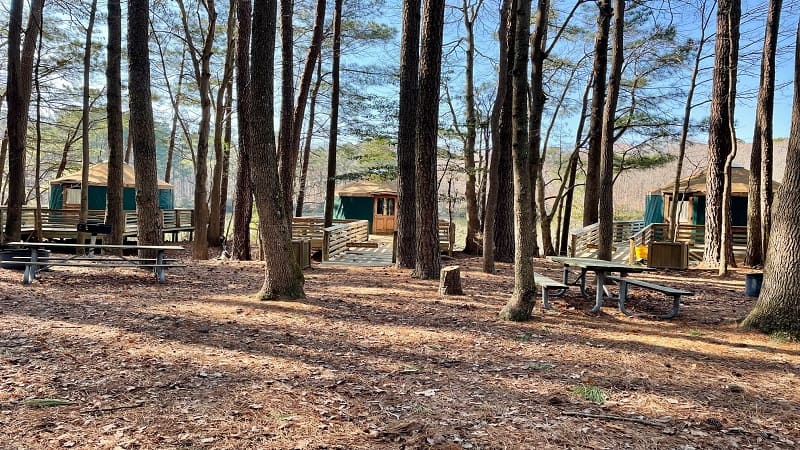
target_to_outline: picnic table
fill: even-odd
[[[83,244],[26,242],[12,242],[5,245],[30,250],[29,256],[17,257],[5,264],[25,265],[23,276],[23,284],[30,284],[41,270],[54,266],[93,267],[100,268],[125,267],[146,268],[152,270],[159,283],[165,282],[167,268],[184,266],[172,260],[164,259],[165,251],[179,251],[184,249],[180,246],[128,245],[96,244],[92,242]],[[128,257],[123,254],[127,251],[151,251],[155,253],[155,258]],[[50,256],[40,259],[40,250],[55,250],[70,251],[75,254],[69,255]],[[120,255],[112,254],[103,254],[103,250],[119,250]],[[100,250],[101,255],[95,255],[95,250]]]
[[[634,265],[590,258],[580,258],[555,256],[550,258],[552,261],[563,264],[563,284],[568,285],[579,286],[582,295],[587,298],[590,298],[586,290],[586,276],[587,272],[594,272],[596,281],[596,287],[595,306],[590,310],[594,313],[598,312],[602,306],[604,299],[610,299],[617,300],[622,310],[624,310],[624,298],[616,297],[608,294],[606,287],[606,278],[613,274],[619,274],[620,277],[624,277],[631,273],[639,273],[653,269],[644,266]],[[580,275],[574,280],[570,281],[569,277],[570,273],[570,268],[575,268],[580,269]]]

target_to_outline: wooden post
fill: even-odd
[[[440,280],[439,295],[464,295],[461,283],[460,270],[460,266],[447,266],[442,268],[440,274]]]

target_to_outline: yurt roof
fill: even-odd
[[[89,166],[89,186],[107,186],[108,170],[108,163],[99,163]],[[69,183],[81,184],[82,175],[81,171],[76,171],[65,175],[50,182],[51,185]],[[129,188],[135,187],[135,172],[133,166],[125,164],[123,167],[123,183],[124,187]],[[173,185],[159,179],[158,184],[158,189],[172,189]]]
[[[341,197],[369,197],[380,194],[397,194],[397,180],[383,181],[362,180],[346,184],[337,189],[336,194]]]
[[[697,172],[681,179],[679,183],[679,192],[684,193],[706,195],[706,170],[705,168]],[[743,167],[735,165],[731,169],[731,193],[734,195],[742,195],[748,193],[750,171]],[[674,183],[671,183],[657,190],[657,192],[668,194],[672,193],[674,188]],[[773,181],[773,186],[776,190],[779,185],[778,182]]]

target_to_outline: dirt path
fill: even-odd
[[[687,300],[678,319],[669,321],[624,317],[609,303],[598,316],[588,314],[590,303],[575,296],[555,300],[556,312],[542,314],[537,305],[535,320],[521,324],[501,322],[495,318],[511,289],[511,267],[501,264],[499,275],[480,274],[478,259],[460,259],[467,296],[440,298],[434,282],[412,280],[408,272],[390,268],[315,268],[306,272],[308,299],[302,302],[256,302],[247,297],[260,287],[263,275],[260,263],[205,262],[171,272],[166,285],[159,286],[147,274],[123,270],[108,272],[59,269],[29,287],[20,285],[20,273],[0,269],[0,444],[4,448],[525,448],[795,448],[800,445],[800,346],[737,329],[735,323],[753,304],[742,293],[742,274],[721,280],[707,272],[657,273],[652,278],[699,292]],[[629,306],[638,312],[666,309],[668,300],[635,292]],[[568,415],[564,412],[640,419],[644,423]],[[68,400],[70,405],[39,407],[30,399]],[[537,260],[537,269],[556,276],[556,266]],[[606,399],[602,406],[585,398]]]

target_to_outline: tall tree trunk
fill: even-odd
[[[82,97],[83,101],[82,114],[82,154],[81,187],[79,221],[86,224],[88,217],[88,202],[90,153],[89,142],[90,121],[89,117],[90,109],[90,82],[91,60],[92,40],[96,11],[97,0],[93,0],[90,6],[88,27],[87,25],[86,34],[83,63],[83,86]],[[86,233],[78,233],[78,241],[83,242],[86,238]]]
[[[224,231],[226,221],[228,192],[230,168],[230,160],[232,137],[232,124],[233,82],[231,78],[226,85],[225,116],[225,130],[223,144],[222,177],[220,193],[220,209],[221,213],[219,217],[219,226],[227,238],[227,232]]]
[[[768,245],[772,196],[771,180],[772,176],[772,157],[773,149],[772,130],[775,78],[775,62],[782,3],[782,0],[770,0],[767,15],[764,44],[762,54],[761,73],[750,162],[750,172],[748,202],[748,235],[745,265],[755,266],[764,264],[763,253]]]
[[[515,261],[514,266],[514,289],[511,297],[500,313],[501,318],[507,320],[521,321],[529,319],[536,299],[533,269],[534,246],[529,231],[532,225],[535,226],[532,215],[532,188],[529,163],[530,144],[528,138],[528,96],[527,67],[530,32],[529,32],[531,0],[516,0],[513,12],[516,23],[514,38],[514,58],[512,88],[512,112],[513,118],[512,147],[514,170]]]
[[[420,22],[420,0],[403,0],[403,28],[401,40],[400,71],[399,116],[397,156],[399,187],[397,237],[397,265],[403,268],[414,268],[416,259],[416,182],[415,178],[416,150],[416,121],[418,93]]]
[[[313,130],[314,112],[315,104],[321,78],[321,59],[320,55],[322,43],[326,4],[326,0],[317,0],[314,26],[312,32],[312,39],[306,57],[298,88],[297,100],[292,120],[292,127],[290,153],[285,159],[285,170],[290,170],[292,178],[286,182],[293,189],[283,193],[287,196],[286,203],[291,209],[291,197],[294,186],[294,179],[299,151],[302,128],[310,87],[315,70],[317,64],[317,82],[314,86],[309,114],[309,139]],[[304,152],[297,200],[296,217],[302,216],[302,212],[307,171],[308,167],[308,157],[310,153],[310,140],[307,140],[308,153]]]
[[[129,165],[127,164],[132,164],[132,159],[133,137],[130,132],[130,118],[129,116],[128,125],[129,129],[128,130],[128,134],[126,142],[126,146],[124,158],[124,164]]]
[[[189,17],[185,9],[183,0],[178,0],[185,37],[194,68],[194,77],[199,91],[201,115],[198,130],[197,152],[195,163],[195,190],[194,194],[195,222],[195,233],[193,245],[192,258],[199,260],[208,259],[209,194],[207,185],[208,177],[208,154],[211,114],[210,81],[210,61],[213,54],[213,47],[217,17],[214,0],[206,0],[203,4],[207,14],[207,20],[202,47],[197,47],[194,42],[193,34],[188,22]]]
[[[475,156],[477,120],[474,93],[474,67],[475,47],[474,24],[482,4],[480,2],[471,8],[467,0],[463,0],[462,7],[463,16],[466,33],[465,89],[466,125],[466,134],[464,146],[464,166],[466,174],[465,194],[467,218],[467,229],[464,253],[471,254],[478,254],[478,245],[476,237],[479,230],[478,205],[476,191],[476,179]]]
[[[515,22],[512,12],[512,0],[503,0],[500,11],[498,74],[497,92],[490,119],[491,123],[492,147],[489,165],[486,207],[484,225],[483,272],[494,273],[495,261],[508,262],[513,255],[513,219],[509,212],[514,206],[509,206],[513,193],[508,192],[509,173],[513,170],[510,163],[510,150],[508,144],[511,140],[510,125],[511,96],[509,90],[511,71],[513,67]]]
[[[251,171],[252,184],[259,215],[259,233],[270,238],[262,240],[263,257],[265,264],[265,280],[262,288],[257,297],[262,300],[287,298],[291,299],[304,298],[303,275],[299,266],[292,256],[291,233],[286,216],[278,173],[278,163],[275,145],[273,104],[274,52],[276,24],[276,0],[257,0],[253,6],[250,88],[251,104],[250,113],[251,161],[258,170]]]
[[[686,148],[690,124],[691,114],[693,107],[693,99],[701,62],[703,58],[703,50],[707,39],[706,30],[710,21],[711,16],[710,11],[707,13],[705,0],[700,5],[700,37],[698,42],[691,75],[685,104],[680,136],[676,170],[673,186],[672,197],[672,201],[670,205],[669,222],[669,238],[674,241],[676,239],[678,226],[678,219],[677,215],[679,202],[680,188],[680,181],[682,177],[683,162],[685,158]]]
[[[334,7],[333,30],[333,49],[331,99],[331,106],[326,186],[324,218],[324,227],[330,227],[333,222],[333,211],[335,190],[338,135],[338,123],[340,88],[340,72],[341,38],[342,6],[343,0],[335,0]]]
[[[34,182],[35,204],[35,240],[39,242],[43,241],[42,205],[41,204],[41,164],[42,142],[41,117],[41,105],[42,101],[40,73],[41,64],[42,42],[43,31],[41,21],[37,26],[37,41],[38,41],[34,74],[34,79],[36,95],[35,142],[35,175]]]
[[[237,33],[236,78],[237,102],[238,156],[233,217],[233,243],[231,247],[231,255],[233,259],[242,260],[251,260],[250,227],[253,208],[250,155],[251,138],[250,113],[250,64],[251,4],[251,0],[237,0],[237,18],[238,24]]]
[[[439,279],[440,261],[438,231],[437,153],[438,118],[441,78],[441,66],[445,0],[428,0],[423,7],[420,57],[418,87],[419,97],[417,107],[416,148],[416,253],[415,268],[412,276],[422,279]]]
[[[543,79],[544,63],[546,56],[545,46],[547,35],[549,4],[549,0],[538,0],[534,31],[530,39],[530,60],[531,64],[530,77],[530,100],[529,105],[530,113],[528,122],[529,154],[529,169],[532,182],[531,208],[533,220],[536,221],[536,200],[534,180],[538,180],[538,175],[544,162],[540,157],[542,142],[541,132],[543,115],[546,98],[544,91]],[[538,235],[536,226],[531,226],[533,234],[534,256],[539,257]],[[541,236],[545,254],[552,254],[552,243],[550,237]],[[543,215],[539,213],[539,220],[544,219]]]
[[[28,109],[30,101],[33,62],[38,33],[26,32],[20,53],[20,45],[22,30],[22,14],[23,4],[22,0],[12,0],[9,11],[8,66],[8,78],[6,91],[8,108],[7,119],[8,149],[8,197],[5,227],[0,242],[16,241],[20,239],[22,219],[22,208],[25,202],[25,162]],[[27,30],[36,30],[37,25],[42,23],[43,0],[33,0],[30,11]]]
[[[800,25],[798,25],[795,52],[794,81],[794,98],[792,106],[792,121],[786,160],[786,166],[783,182],[779,189],[771,232],[771,237],[768,243],[763,283],[760,295],[752,310],[742,323],[742,327],[758,329],[766,333],[784,333],[800,341],[800,298],[797,294],[800,289],[800,280],[795,276],[800,270],[800,210],[797,206],[800,202]]]
[[[616,111],[621,81],[624,55],[623,39],[624,27],[624,13],[625,5],[624,0],[614,0],[614,17],[613,44],[611,60],[611,69],[607,86],[606,100],[604,105],[602,134],[599,201],[598,206],[598,242],[598,259],[612,260],[614,205],[613,201],[614,173],[614,132],[616,117]]]
[[[108,61],[106,71],[107,93],[107,112],[108,128],[107,132],[109,151],[107,187],[107,202],[106,223],[111,225],[110,244],[122,244],[125,225],[125,217],[123,201],[123,159],[124,155],[121,76],[122,34],[121,9],[120,0],[109,0],[107,4],[108,12],[108,44],[107,49]]]
[[[128,43],[130,122],[129,132],[132,136],[135,166],[137,219],[138,233],[138,243],[145,245],[157,245],[161,243],[162,237],[158,197],[156,153],[150,83],[150,57],[148,43],[149,33],[149,0],[128,0]],[[152,257],[148,252],[142,252],[142,257]]]
[[[316,80],[309,101],[309,115],[302,157],[302,161],[295,215],[297,217],[302,217],[306,190],[308,169],[310,160],[311,146],[313,136],[315,120],[315,114],[318,94],[322,80],[322,58],[317,58]]]
[[[207,240],[209,246],[218,246],[222,243],[223,227],[225,211],[224,206],[225,201],[222,196],[223,169],[225,162],[224,138],[226,119],[226,95],[233,73],[235,50],[235,19],[236,5],[235,0],[230,0],[227,25],[225,59],[223,69],[223,76],[217,91],[215,108],[214,137],[215,162],[212,174],[212,186],[209,201],[210,205],[209,212],[209,223]]]
[[[165,78],[165,82],[170,94],[173,111],[168,144],[167,157],[164,179],[169,184],[172,178],[174,153],[178,129],[177,129],[180,116],[180,104],[182,100],[182,92],[183,80],[185,73],[185,45],[181,54],[181,61],[179,67],[179,73],[177,83],[176,91],[174,95],[172,94],[169,81]],[[163,54],[161,59],[163,70],[166,76],[166,67]]]
[[[736,81],[731,79],[730,66],[735,63],[731,58],[737,53],[738,43],[738,35],[735,42],[729,25],[730,17],[739,11],[739,0],[720,0],[717,9],[717,28],[715,48],[715,59],[709,123],[709,143],[706,194],[705,231],[705,248],[703,262],[710,267],[718,267],[720,260],[723,220],[723,207],[725,184],[725,166],[732,147],[730,125],[732,121],[730,117],[730,84]],[[738,15],[735,23],[738,29]]]
[[[293,140],[294,98],[294,69],[293,0],[280,0],[281,58],[281,96],[280,119],[278,139],[279,174],[281,187],[284,197],[284,209],[287,213],[287,225],[291,227],[292,200],[294,187],[294,174],[296,166],[297,154],[292,144]]]
[[[602,142],[603,113],[605,101],[608,45],[612,12],[610,0],[599,0],[598,4],[599,10],[594,50],[594,58],[592,75],[593,85],[591,106],[590,110],[589,141],[587,152],[585,191],[583,210],[583,225],[588,226],[598,221],[598,215]]]

